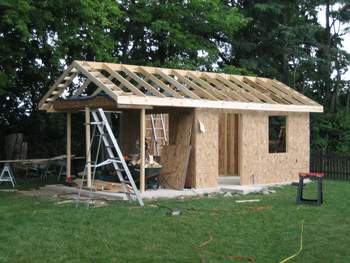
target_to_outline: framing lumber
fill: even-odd
[[[162,107],[166,108],[177,107],[201,108],[242,111],[248,110],[298,112],[323,112],[323,107],[314,101],[278,81],[265,78],[233,75],[221,73],[204,72],[174,69],[167,69],[151,67],[86,61],[74,61],[55,83],[41,101],[40,109],[50,112],[54,112],[65,107],[60,96],[74,76],[78,74],[84,75],[87,79],[73,95],[80,97],[90,83],[94,83],[98,88],[92,93],[92,97],[101,92],[106,93],[117,105],[111,105],[112,108],[143,108]],[[79,108],[85,102],[75,102],[80,105],[72,108]],[[70,99],[64,98],[68,102]]]
[[[87,187],[90,188],[91,188],[92,184],[92,179],[91,160],[91,145],[90,147],[91,141],[90,143],[91,138],[90,121],[90,108],[86,107],[85,110],[85,131],[86,149],[86,158],[87,168],[86,166],[87,172]]]
[[[255,89],[249,85],[244,82],[233,76],[231,76],[230,79],[232,81],[236,84],[247,90],[252,94],[261,100],[266,101],[264,102],[269,103],[275,104],[277,103],[273,100],[267,95],[266,95],[258,90]]]
[[[218,98],[222,100],[230,100],[233,99],[229,96],[225,94],[225,92],[219,89],[214,88],[213,86],[209,84],[205,81],[201,79],[202,78],[196,76],[190,72],[188,72],[187,75],[187,77],[191,78],[193,82],[196,82],[204,88],[209,92],[212,92]]]
[[[289,95],[289,94],[282,91],[277,88],[276,88],[272,85],[271,85],[268,87],[266,82],[260,79],[261,78],[256,78],[255,81],[257,84],[262,86],[266,89],[270,89],[276,94],[280,97],[284,99],[284,101],[285,101],[290,104],[295,104],[300,105],[303,104],[293,98],[293,96]]]
[[[71,113],[69,112],[67,112],[67,116],[66,137],[66,153],[67,157],[66,162],[66,177],[68,180],[68,182],[71,177],[71,145]]]
[[[145,96],[145,94],[143,93],[126,79],[117,72],[110,68],[108,65],[104,64],[103,66],[106,71],[112,76],[119,81],[119,82],[136,95],[141,96]]]
[[[145,110],[143,107],[140,112],[140,190],[142,194],[145,190],[145,146],[146,126],[146,117]]]
[[[300,93],[284,84],[276,80],[269,80],[270,83],[272,83],[272,85],[280,89],[283,89],[296,99],[304,104],[319,105],[319,104],[312,100]]]
[[[122,67],[123,71],[127,74],[133,79],[137,82],[138,82],[140,86],[142,86],[148,90],[154,95],[156,96],[165,97],[165,95],[160,92],[155,88],[151,85],[141,78],[136,74],[128,69],[127,67],[123,66]],[[138,86],[137,88],[139,88]]]
[[[242,92],[245,90],[243,90],[237,86],[237,85],[226,79],[223,76],[219,75],[217,77],[218,80],[227,86],[237,94],[241,97],[242,97],[243,101],[252,102],[250,101],[256,102],[260,102],[257,98],[253,96],[250,93],[246,92]]]
[[[142,74],[143,74],[147,77],[152,81],[166,92],[171,95],[175,97],[176,98],[183,98],[183,96],[179,94],[174,90],[172,89],[159,79],[146,70],[145,67],[139,67],[139,70],[140,68]]]
[[[57,90],[59,84],[61,84],[64,80],[64,78],[68,75],[73,73],[72,71],[74,68],[74,63],[72,63],[62,74],[55,82],[51,87],[49,90],[40,101],[39,104],[39,108],[44,107],[42,108],[47,108],[43,105],[45,104],[47,99],[52,96],[52,93]],[[62,88],[64,88],[63,86]]]
[[[254,110],[265,111],[297,112],[323,112],[323,107],[318,105],[319,106],[301,105],[290,105],[262,103],[243,102],[227,101],[220,101],[189,99],[166,98],[150,97],[144,98],[137,96],[120,96],[118,100],[118,105],[140,105],[151,106],[168,107],[203,108],[235,110],[248,111]]]
[[[190,87],[196,92],[200,94],[198,94],[199,96],[201,95],[207,99],[217,100],[217,98],[213,95],[208,92],[204,89],[200,87],[196,84],[190,80],[186,78],[187,77],[181,75],[180,73],[175,70],[173,70],[174,75],[180,79]]]
[[[268,89],[265,87],[261,85],[249,78],[244,76],[243,79],[244,82],[248,84],[252,87],[253,87],[257,90],[264,94],[264,95],[268,94],[270,98],[274,100],[275,102],[283,104],[288,104],[290,103],[283,98],[282,98],[276,94],[274,92],[272,89]]]
[[[156,73],[158,74],[167,81],[173,85],[190,98],[195,99],[201,99],[200,97],[191,91],[186,87],[184,86],[176,80],[172,78],[166,74],[161,70],[160,69],[156,69]]]
[[[105,85],[102,81],[97,78],[86,69],[84,67],[77,63],[75,63],[76,67],[87,77],[96,85],[99,87],[108,94],[114,99],[117,100],[118,98],[118,94],[122,94],[121,93],[117,91],[113,91]],[[74,65],[74,62],[73,63]]]
[[[106,96],[96,96],[89,99],[85,99],[81,100],[78,99],[74,100],[58,100],[53,102],[52,107],[52,112],[66,112],[70,111],[72,112],[81,110],[85,110],[86,107],[93,108],[98,108],[98,107],[102,108],[106,110],[111,110],[113,111],[118,109],[117,104],[114,100]]]

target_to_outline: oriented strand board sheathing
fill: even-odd
[[[164,188],[180,190],[183,190],[185,183],[190,153],[191,146],[181,145],[167,145],[163,147],[161,155],[161,161],[162,169],[161,173],[159,177],[160,185]]]
[[[178,111],[174,110],[174,112],[170,113],[169,116],[169,144],[172,145],[190,145],[191,139],[192,126],[193,122],[194,115],[193,111],[190,110],[186,111]]]
[[[191,141],[192,149],[188,176],[191,178],[191,187],[199,188],[216,187],[218,186],[218,153],[218,115],[219,117],[218,111],[208,110],[194,109],[195,115]],[[205,129],[201,132],[200,126]],[[186,187],[188,183],[186,180]]]
[[[287,153],[268,153],[268,119],[269,113],[263,112],[246,112],[241,115],[240,123],[241,127],[240,137],[241,141],[240,150],[240,173],[241,185],[260,184],[285,182],[296,181],[298,178],[298,172],[307,172],[309,169],[309,113],[280,113],[287,116]],[[279,115],[277,112],[270,115]]]

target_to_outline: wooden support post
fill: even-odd
[[[67,135],[66,142],[66,153],[67,157],[66,162],[66,180],[69,184],[71,181],[71,114],[72,113],[68,112],[66,122],[67,120],[66,133],[66,137]]]
[[[90,121],[90,108],[86,107],[85,110],[85,126],[86,144],[86,152],[87,172],[86,170],[87,178],[87,187],[91,187],[91,174],[92,176],[91,169],[91,146],[90,148],[91,141],[90,143],[91,138]]]
[[[143,107],[140,112],[140,190],[142,194],[145,190],[145,127],[146,121],[145,110]]]

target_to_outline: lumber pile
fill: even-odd
[[[94,179],[96,180],[93,180],[92,189],[95,191],[118,192],[124,192],[121,183],[113,182],[98,180]],[[82,181],[82,179],[78,179],[80,178],[74,180],[74,184],[77,186],[80,186]],[[128,188],[129,193],[132,189],[129,185]],[[83,188],[87,188],[85,185],[85,181],[83,187]]]

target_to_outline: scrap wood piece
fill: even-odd
[[[236,203],[245,203],[256,202],[260,202],[260,199],[251,199],[249,200],[236,200]]]
[[[96,191],[100,191],[117,192],[122,192],[124,191],[122,186],[121,183],[111,182],[99,180],[94,180],[93,182],[92,189]],[[74,180],[74,183],[79,186],[81,185],[82,181],[83,180],[78,178]],[[131,189],[132,191],[131,186],[128,185],[128,190],[130,193]]]
[[[159,177],[159,181],[161,186],[165,188],[180,190],[184,189],[186,177],[189,159],[190,154],[191,146],[187,145],[169,145],[163,147],[161,156],[162,172]]]

